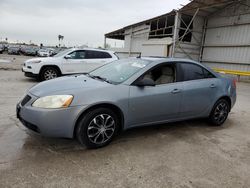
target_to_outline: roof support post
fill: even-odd
[[[133,29],[131,26],[130,30],[131,28],[130,34],[130,38],[129,51],[129,57],[131,57],[132,45],[133,35],[132,37],[133,33]]]
[[[176,11],[175,18],[174,28],[173,43],[172,48],[172,52],[171,56],[174,57],[175,56],[175,52],[176,42],[178,31],[178,23],[179,13],[180,12]]]
[[[204,48],[206,36],[207,28],[208,19],[206,17],[205,19],[203,28],[202,39],[201,47],[200,51],[199,62],[203,61],[202,60]]]
[[[106,49],[107,45],[107,39],[105,35],[104,40],[104,49]]]

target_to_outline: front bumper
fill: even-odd
[[[27,77],[36,78],[38,78],[39,75],[37,74],[33,74],[35,73],[30,72],[31,70],[25,67],[23,67],[22,70],[23,73],[24,71],[24,75]]]
[[[34,96],[32,96],[30,101],[28,101],[26,105],[21,105],[21,103],[18,103],[16,107],[16,115],[17,117],[25,127],[43,136],[49,137],[72,138],[73,138],[74,134],[74,129],[76,121],[84,108],[84,106],[71,107],[64,109],[43,109],[32,107],[31,104],[38,98]],[[31,96],[30,93],[29,96]]]

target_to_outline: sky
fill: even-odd
[[[30,41],[37,44],[43,43],[45,45],[58,45],[58,34],[65,36],[63,42],[66,46],[77,46],[86,45],[93,47],[103,46],[104,40],[104,34],[124,27],[128,25],[142,21],[172,11],[170,10],[181,8],[180,4],[187,4],[189,0],[137,0],[125,0],[121,1],[117,0],[36,0],[0,0],[0,41],[7,37],[10,42],[24,42],[29,43]],[[112,40],[107,41],[114,47],[114,45],[122,45],[122,43],[116,43]]]

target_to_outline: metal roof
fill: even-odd
[[[198,15],[200,16],[207,17],[225,8],[226,7],[231,5],[237,2],[241,2],[243,0],[190,0],[191,2],[186,5],[184,5],[181,9],[177,10],[173,10],[170,12],[153,18],[149,19],[133,24],[129,25],[125,27],[106,34],[105,35],[106,38],[116,39],[120,40],[124,40],[125,38],[125,30],[134,27],[144,24],[150,23],[152,21],[165,16],[175,15],[177,11],[183,13],[183,14],[194,15],[198,8],[199,10]]]
[[[124,40],[124,36],[125,30],[129,29],[129,28],[138,26],[143,24],[150,23],[152,21],[165,16],[175,15],[175,10],[173,10],[170,12],[165,14],[149,19],[133,24],[129,25],[125,27],[114,31],[106,34],[104,35],[108,38],[116,39],[123,40]]]
[[[199,9],[199,13],[198,15],[205,17],[210,16],[210,15],[215,13],[236,2],[240,2],[242,0],[193,0],[188,4],[184,6],[179,11],[183,13],[192,15],[197,11],[195,10]]]

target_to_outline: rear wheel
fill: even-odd
[[[219,99],[221,100],[217,101],[211,113],[209,118],[212,123],[217,126],[221,126],[226,120],[228,116],[230,110],[230,106],[227,100],[223,99]]]
[[[53,67],[47,67],[43,69],[40,75],[40,79],[43,80],[41,81],[54,79],[58,77],[59,77],[60,74],[59,73],[58,69],[57,69]]]
[[[112,141],[113,137],[117,134],[119,125],[119,121],[117,116],[112,110],[105,108],[100,108],[92,111],[91,111],[81,118],[77,126],[76,135],[77,138],[80,143],[81,144],[86,146],[86,147],[91,149],[103,147],[107,145]]]

